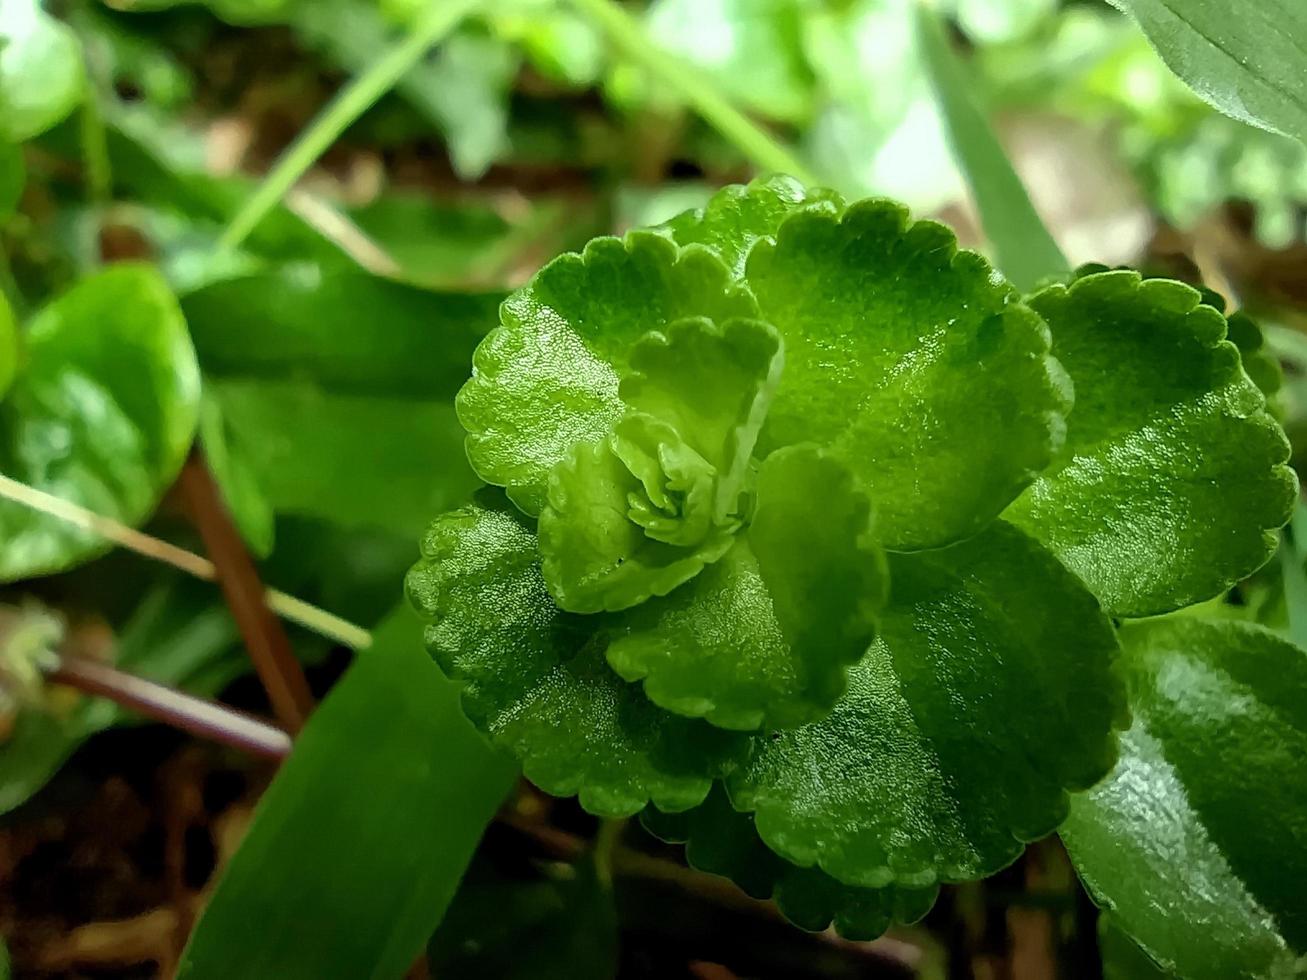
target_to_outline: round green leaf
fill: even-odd
[[[6,118],[0,123],[15,142],[23,142],[47,130],[65,118],[82,99],[85,85],[81,46],[71,28],[45,13],[39,0],[0,0],[0,104],[4,105]]]
[[[201,382],[195,356],[178,303],[157,271],[145,265],[119,264],[86,279],[31,317],[23,338],[23,364],[0,411],[0,470],[10,477],[124,523],[135,524],[147,517],[176,475],[189,450],[197,424]],[[0,558],[0,580],[7,581],[62,570],[105,549],[103,538],[12,502],[0,502],[0,536],[6,543]]]
[[[704,247],[680,248],[654,232],[631,232],[624,239],[600,238],[590,242],[581,255],[566,253],[543,268],[530,283],[510,296],[501,307],[501,326],[490,333],[474,352],[473,375],[457,396],[458,415],[468,433],[468,455],[479,476],[489,483],[507,487],[510,498],[528,514],[538,514],[544,504],[548,473],[576,443],[604,438],[625,410],[618,394],[619,376],[625,372],[632,347],[640,337],[684,317],[701,316],[721,322],[756,315],[756,306],[747,290],[733,283],[722,261]]]
[[[1045,542],[1117,616],[1142,616],[1176,609],[1217,595],[1262,565],[1275,552],[1276,530],[1289,519],[1297,483],[1287,464],[1290,447],[1280,428],[1264,410],[1264,398],[1242,370],[1236,346],[1225,341],[1226,320],[1192,288],[1170,280],[1141,280],[1137,273],[1115,271],[1085,276],[1069,287],[1053,286],[1030,299],[1053,332],[1056,353],[1074,382],[1077,400],[1069,418],[1065,455],[1030,487],[1005,516]]]
[[[728,767],[744,748],[744,738],[699,722],[668,715],[647,702],[637,688],[621,681],[603,661],[607,637],[605,618],[569,614],[559,610],[545,589],[535,535],[525,520],[495,491],[482,493],[479,502],[436,519],[422,543],[422,559],[409,574],[407,586],[411,600],[431,623],[426,632],[427,645],[446,674],[465,683],[463,709],[478,727],[522,764],[525,775],[544,791],[560,796],[577,795],[582,806],[599,816],[631,816],[651,800],[670,812],[685,809],[703,801],[714,777]]]
[[[717,191],[703,208],[686,211],[655,229],[667,232],[678,245],[701,244],[713,250],[723,259],[736,277],[742,276],[749,251],[759,239],[774,234],[784,219],[799,208],[813,207],[837,213],[844,208],[843,199],[834,192],[823,188],[810,189],[793,178],[781,174],[758,178],[746,185],[729,185]]]
[[[759,443],[760,454],[793,442],[812,441],[832,449],[856,474],[878,506],[878,532],[888,549],[911,550],[941,546],[977,533],[1019,494],[1050,461],[1061,440],[1071,392],[1057,363],[1049,354],[1049,330],[978,254],[958,250],[952,232],[935,222],[910,222],[904,209],[887,201],[866,201],[851,206],[839,217],[830,208],[800,210],[782,223],[774,241],[761,239],[750,254],[745,275],[764,317],[782,332],[787,363]]]
[[[726,778],[735,806],[755,813],[759,833],[768,846],[801,867],[817,866],[845,884],[878,888],[892,883],[914,887],[986,876],[1016,858],[1025,842],[1052,832],[1066,816],[1069,791],[1089,787],[1109,770],[1115,758],[1114,728],[1124,724],[1124,694],[1113,670],[1116,636],[1093,596],[1040,545],[1007,523],[997,522],[976,538],[946,550],[890,557],[891,596],[870,651],[849,673],[849,690],[827,718],[798,730],[754,739],[750,762]]]
[[[1307,876],[1307,666],[1307,653],[1264,628],[1244,623],[1184,617],[1126,625],[1120,632],[1134,725],[1122,736],[1121,757],[1109,779],[1075,800],[1062,834],[1072,859],[1094,898],[1159,964],[1189,980],[1300,976],[1307,948],[1307,905],[1302,900],[1302,882]]]
[[[658,706],[730,729],[792,728],[826,715],[846,688],[846,668],[862,657],[873,634],[875,616],[885,597],[886,579],[883,553],[871,537],[870,505],[843,466],[813,447],[795,446],[774,452],[760,467],[753,520],[724,557],[665,598],[647,602],[626,613],[607,652],[608,662],[625,680],[643,680],[646,695]]]
[[[729,878],[750,896],[761,899],[774,898],[782,912],[799,927],[816,932],[833,925],[841,935],[857,941],[878,938],[893,923],[912,923],[924,916],[934,903],[939,888],[857,888],[844,885],[819,870],[792,866],[766,847],[755,831],[753,816],[735,810],[718,784],[700,806],[680,814],[666,814],[652,807],[643,810],[640,819],[647,830],[664,841],[686,844],[687,863],[700,870]]]

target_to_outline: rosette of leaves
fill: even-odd
[[[542,788],[609,818],[641,812],[659,834],[690,841],[691,860],[777,900],[800,924],[866,935],[923,913],[939,884],[992,874],[1066,819],[1071,795],[1097,784],[1117,761],[1117,735],[1129,722],[1113,618],[1163,613],[1216,596],[1269,559],[1296,493],[1285,439],[1226,337],[1226,318],[1187,285],[1108,270],[1022,298],[980,255],[958,249],[950,231],[883,200],[853,203],[779,176],[720,191],[705,208],[556,259],[506,301],[456,402],[474,469],[492,487],[432,525],[407,584],[440,667],[463,683],[467,715]]]

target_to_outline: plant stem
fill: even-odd
[[[430,4],[406,37],[364,72],[350,81],[285,151],[233,219],[218,242],[219,251],[234,249],[239,246],[291,188],[352,123],[385,94],[436,44],[443,40],[481,0],[437,0]]]
[[[818,183],[817,178],[798,157],[741,112],[700,72],[658,48],[646,35],[640,24],[627,12],[611,0],[570,0],[577,9],[607,36],[612,45],[620,54],[646,70],[660,82],[679,96],[761,170],[786,173],[808,184]]]
[[[113,183],[106,129],[99,101],[99,86],[91,84],[80,111],[79,126],[87,195],[92,204],[102,208],[112,200]]]
[[[143,556],[165,563],[204,581],[217,582],[217,574],[213,562],[161,539],[154,537],[68,501],[0,474],[0,498],[7,499],[79,527]],[[267,589],[265,598],[269,608],[286,618],[318,634],[355,650],[363,650],[371,645],[371,635],[367,630],[295,597],[274,589]]]
[[[58,666],[47,675],[50,681],[72,687],[89,694],[105,698],[141,714],[204,738],[221,742],[251,753],[275,759],[282,759],[290,752],[291,740],[287,733],[243,713],[116,669],[106,664],[80,657],[62,657]]]

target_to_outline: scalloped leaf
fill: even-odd
[[[709,320],[694,317],[672,323],[665,333],[656,331],[644,336],[631,351],[628,373],[620,381],[619,396],[632,410],[652,416],[672,426],[682,439],[717,471],[717,484],[711,519],[720,524],[735,515],[753,450],[783,368],[782,340],[773,327],[757,320],[730,320],[719,328]]]
[[[887,583],[884,556],[871,534],[870,505],[843,465],[810,445],[779,450],[762,463],[757,478],[757,500],[752,522],[728,554],[678,591],[628,611],[607,650],[608,663],[626,680],[643,680],[646,696],[662,708],[734,730],[793,728],[826,715],[847,687],[846,668],[862,658],[874,633],[875,616],[884,601]]]
[[[652,800],[662,809],[676,811],[697,805],[706,795],[713,779],[734,764],[746,746],[743,738],[700,722],[669,715],[647,702],[638,689],[621,681],[605,664],[606,619],[568,614],[558,609],[545,589],[535,535],[525,520],[497,491],[483,491],[476,503],[437,518],[422,543],[422,560],[411,570],[406,583],[411,601],[429,621],[425,642],[446,674],[465,683],[463,709],[492,742],[519,760],[528,779],[545,791],[558,796],[578,795],[582,807],[599,816],[616,817],[632,815]]]
[[[827,718],[799,730],[754,739],[750,761],[725,779],[736,807],[754,812],[759,833],[768,846],[799,866],[820,868],[846,884],[877,888],[893,883],[914,887],[983,877],[1015,859],[1025,843],[1053,831],[1067,815],[1068,793],[1094,784],[1115,761],[1115,728],[1125,724],[1124,691],[1112,668],[1117,649],[1114,631],[1092,595],[1037,542],[1001,520],[968,542],[935,552],[890,556],[891,597],[868,655],[849,672],[849,691]]]
[[[652,834],[669,843],[685,843],[687,862],[697,869],[731,879],[750,896],[763,899],[774,898],[783,913],[798,927],[817,932],[833,925],[841,935],[857,941],[878,938],[892,923],[912,923],[923,917],[935,903],[938,887],[869,889],[846,886],[817,869],[794,867],[766,847],[755,831],[753,816],[735,810],[718,784],[701,805],[684,813],[666,814],[650,806],[640,813],[641,824]]]
[[[667,232],[678,245],[703,244],[720,256],[736,277],[742,276],[749,251],[760,238],[774,235],[784,219],[798,209],[810,207],[837,213],[844,209],[844,201],[836,192],[822,188],[808,188],[794,178],[782,174],[758,177],[747,185],[729,185],[718,190],[703,208],[686,211],[653,230]]]
[[[86,278],[32,316],[22,336],[23,361],[0,410],[0,470],[14,479],[132,526],[147,518],[175,477],[191,447],[198,420],[201,381],[195,355],[177,300],[155,268],[122,262]],[[11,581],[66,569],[108,549],[104,537],[6,500],[0,503],[0,581]]]
[[[648,416],[632,415],[623,419],[613,440],[579,443],[550,474],[548,501],[539,519],[539,544],[543,557],[542,576],[550,594],[561,609],[576,613],[615,611],[638,605],[653,596],[663,596],[698,574],[705,565],[716,561],[732,547],[735,525],[720,528],[710,523],[715,474],[708,463],[681,442],[673,430]],[[670,540],[633,518],[634,502],[644,499],[645,484],[630,470],[613,445],[619,440],[633,460],[637,449],[648,449],[638,457],[659,467],[648,479],[656,488],[666,479],[685,489],[685,509],[700,518],[701,532],[684,542],[671,537],[672,531],[685,528],[686,521],[665,517],[673,527],[664,532]],[[658,517],[646,512],[635,516],[654,523]]]
[[[1217,595],[1264,564],[1275,553],[1277,529],[1289,519],[1297,483],[1287,464],[1290,444],[1264,408],[1264,397],[1241,369],[1236,346],[1225,341],[1226,320],[1192,288],[1171,280],[1142,280],[1136,272],[1114,271],[1085,276],[1068,287],[1052,286],[1029,300],[1053,330],[1055,349],[1076,387],[1076,405],[1069,418],[1065,457],[1040,477],[1004,516],[1045,542],[1117,616],[1142,616],[1173,610]]]
[[[1120,630],[1134,722],[1122,738],[1122,756],[1110,778],[1076,799],[1061,835],[1081,876],[1097,902],[1111,912],[1113,920],[1169,972],[1194,980],[1299,976],[1307,962],[1307,908],[1301,900],[1307,870],[1307,653],[1267,629],[1244,623],[1178,617],[1126,625]]]
[[[577,442],[596,441],[608,434],[625,410],[618,393],[619,376],[626,371],[631,350],[641,336],[685,317],[702,316],[723,323],[735,317],[756,317],[757,307],[747,290],[732,282],[728,268],[704,247],[679,248],[658,232],[635,231],[622,238],[593,239],[581,254],[568,253],[547,264],[528,285],[512,294],[501,307],[501,325],[482,340],[473,357],[473,375],[456,398],[459,417],[468,432],[468,456],[478,475],[488,483],[507,487],[510,499],[528,514],[537,515],[545,504],[548,473]]]
[[[912,550],[941,546],[975,534],[998,515],[1049,463],[1062,438],[1071,390],[1050,350],[1048,329],[979,254],[958,250],[951,230],[932,222],[910,222],[906,210],[888,201],[868,201],[852,205],[839,217],[832,208],[800,210],[782,223],[775,240],[761,239],[750,253],[745,274],[765,318],[779,329],[785,342],[786,368],[759,442],[760,455],[784,445],[811,440],[830,448],[849,466],[878,504],[878,529],[886,548]]]

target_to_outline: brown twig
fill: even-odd
[[[291,741],[287,733],[253,717],[216,703],[192,696],[88,658],[64,656],[48,676],[50,681],[66,685],[92,695],[107,698],[122,706],[200,737],[220,742],[263,757],[281,759],[290,751]]]
[[[201,456],[196,452],[185,465],[179,479],[179,486],[215,567],[218,581],[242,636],[248,653],[280,724],[293,734],[301,729],[313,707],[313,697],[301,665],[295,658],[283,626],[270,610],[265,600],[265,590],[253,561],[223,504],[217,488]]]

